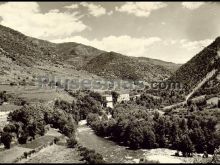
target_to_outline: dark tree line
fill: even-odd
[[[65,101],[61,100],[62,101],[57,100],[55,103],[55,108],[59,108],[73,115],[74,119],[77,121],[86,119],[87,115],[90,113],[94,113],[101,114],[106,103],[106,101],[104,97],[100,94],[96,92],[87,91],[89,92],[85,94],[86,93],[79,95],[81,94],[71,94],[74,95],[75,99],[72,103],[69,103]]]
[[[185,92],[182,90],[168,90],[170,91],[160,90],[147,89],[143,91],[139,91],[140,95],[141,96],[137,98],[132,100],[133,103],[136,104],[146,107],[148,109],[163,108],[161,107],[167,106],[184,101],[185,99]],[[131,92],[137,94],[138,92],[134,90],[134,91]]]

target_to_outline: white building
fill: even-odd
[[[105,98],[107,102],[106,107],[114,108],[113,107],[113,100],[112,95],[103,95]]]
[[[123,101],[129,101],[130,99],[129,93],[123,93],[125,94],[120,94],[117,100],[117,102],[121,103]]]

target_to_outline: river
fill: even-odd
[[[151,160],[158,161],[161,163],[185,163],[185,161],[184,161],[179,158],[172,156],[175,152],[175,150],[165,149],[160,149],[162,148],[156,149],[152,149],[146,150],[142,149],[136,150],[130,150],[126,147],[125,146],[121,146],[110,140],[106,138],[98,137],[90,127],[86,126],[85,122],[84,120],[83,124],[79,124],[79,126],[77,130],[77,139],[79,143],[79,144],[90,149],[94,149],[95,151],[99,153],[103,156],[105,161],[109,163],[139,163],[140,159],[143,158],[147,158],[147,160]]]
[[[114,142],[104,138],[96,136],[92,129],[85,125],[80,125],[77,131],[77,139],[78,141],[81,145],[90,149],[94,149],[97,152],[101,154],[108,163],[138,163],[140,158],[144,156],[144,151],[140,150],[130,150],[123,146],[120,146]]]

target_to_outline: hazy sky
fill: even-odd
[[[4,2],[0,2],[0,24],[10,27],[23,33],[30,36],[55,42],[77,42],[96,47],[103,50],[118,52],[130,56],[140,56],[159,59],[179,63],[183,63],[187,61],[206,46],[212,42],[216,37],[220,36],[220,2],[128,2]]]

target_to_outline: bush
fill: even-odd
[[[79,147],[80,153],[81,151],[80,156],[84,157],[81,159],[84,160],[89,164],[101,164],[105,163],[105,162],[101,154],[95,152],[95,150],[90,150],[84,147],[81,147],[80,149]]]
[[[77,141],[75,137],[74,136],[70,137],[67,141],[67,147],[70,148],[75,148],[77,144]]]
[[[10,86],[13,86],[18,85],[14,82],[12,82],[11,81]]]
[[[24,152],[24,156],[27,160],[28,154],[27,152]]]
[[[11,145],[12,137],[11,133],[5,132],[3,132],[1,137],[1,141],[4,145],[6,149],[10,149]]]
[[[18,138],[19,145],[20,144],[26,144],[27,143],[28,135],[27,134],[23,134],[22,136]]]
[[[87,121],[87,125],[91,125],[92,123],[92,122],[100,120],[99,119],[99,115],[98,114],[90,113],[89,113],[86,119]]]
[[[56,137],[54,139],[54,143],[57,144],[57,142],[61,141],[60,140],[60,138]]]

